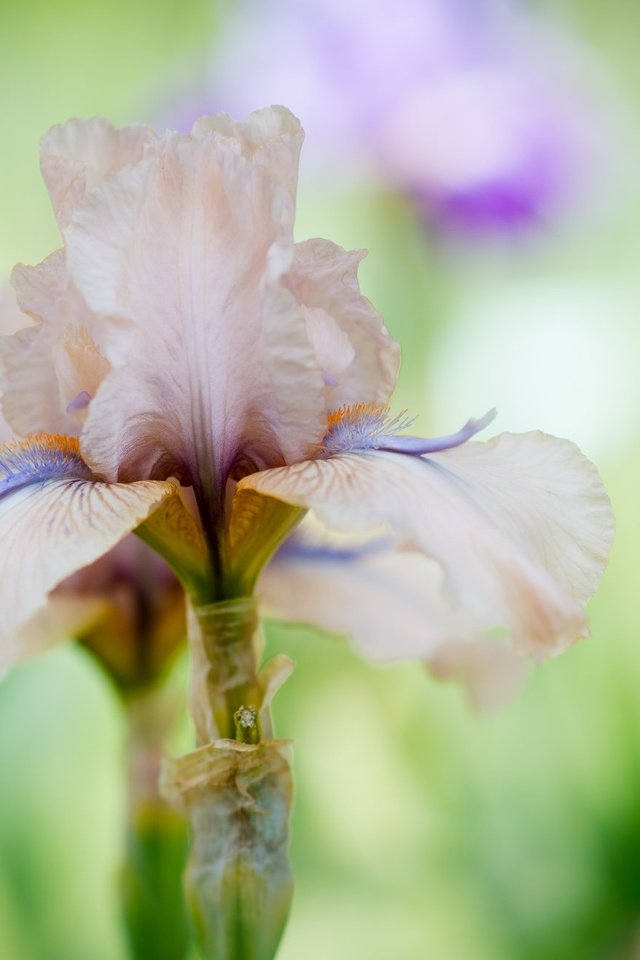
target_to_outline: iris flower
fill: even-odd
[[[414,658],[430,663],[436,672],[468,681],[480,702],[510,684],[527,657],[539,660],[562,651],[587,631],[583,607],[598,585],[612,537],[611,508],[596,470],[572,443],[539,433],[503,434],[483,443],[470,439],[492,419],[471,420],[457,433],[433,440],[409,436],[406,415],[389,413],[399,365],[399,349],[358,287],[357,271],[362,252],[347,252],[325,239],[293,243],[298,156],[304,134],[289,111],[277,107],[256,112],[243,124],[224,116],[199,119],[189,136],[139,126],[116,129],[101,119],[68,122],[43,137],[41,167],[62,235],[63,246],[36,267],[16,266],[12,278],[21,309],[36,322],[2,341],[3,413],[19,437],[0,447],[0,650],[5,667],[57,637],[51,625],[62,582],[112,549],[135,529],[173,565],[195,603],[215,602],[259,593],[272,613],[353,637],[360,651],[377,659]],[[307,511],[323,531],[321,540],[303,540],[304,527],[268,562]]]

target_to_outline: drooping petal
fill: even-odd
[[[530,561],[544,567],[565,592],[581,604],[586,603],[596,591],[606,564],[614,535],[614,520],[608,495],[594,466],[571,441],[558,439],[540,432],[522,434],[505,433],[484,443],[471,442],[433,456],[433,460],[453,475],[457,482],[462,484],[475,509],[520,547]]]
[[[146,144],[157,137],[155,131],[143,125],[132,125],[117,129],[105,118],[95,117],[87,120],[73,119],[63,124],[52,127],[41,140],[41,169],[59,225],[62,229],[68,224],[74,211],[86,194],[97,186],[104,178],[141,159]]]
[[[291,262],[294,195],[301,131],[298,122],[282,107],[256,113],[243,125],[224,119],[199,124],[197,137],[169,134],[147,146],[143,160],[103,183],[77,211],[67,233],[69,264],[75,281],[93,310],[121,321],[120,352],[127,356],[106,380],[91,405],[82,447],[93,466],[108,477],[165,476],[175,471],[197,485],[221,487],[242,448],[243,456],[257,466],[299,459],[321,438],[325,423],[322,378],[294,297],[281,281]]]
[[[428,667],[432,675],[441,680],[458,682],[466,688],[471,703],[479,711],[489,710],[509,702],[520,690],[527,674],[528,666],[523,657],[517,653],[511,645],[490,640],[477,640],[471,644],[467,642],[446,644],[429,660]]]
[[[264,472],[244,479],[240,486],[314,510],[324,523],[342,529],[366,529],[385,520],[401,542],[413,545],[440,564],[445,574],[445,588],[455,610],[472,618],[479,632],[505,628],[521,652],[538,657],[555,654],[587,632],[582,606],[595,588],[605,565],[614,530],[609,502],[597,472],[573,444],[538,433],[520,435],[504,434],[486,443],[472,443],[423,458],[383,452],[337,456]]]
[[[174,481],[140,482],[127,485],[102,483],[93,480],[77,454],[77,442],[52,437],[26,441],[20,445],[5,445],[1,451],[2,485],[0,489],[0,541],[3,547],[0,563],[0,605],[3,615],[0,625],[0,651],[10,651],[6,655],[16,659],[16,636],[27,636],[29,621],[45,607],[48,594],[61,582],[108,551],[168,498],[176,496],[177,487]]]
[[[508,700],[518,690],[526,671],[526,663],[508,644],[495,640],[477,641],[472,620],[454,611],[444,589],[444,575],[439,565],[419,551],[394,549],[389,543],[383,543],[358,551],[334,549],[283,549],[262,573],[258,590],[266,615],[281,620],[308,624],[339,636],[347,636],[362,655],[375,661],[412,659],[424,662],[438,678],[456,680],[465,686],[472,704],[479,709],[487,709]]]
[[[260,577],[258,591],[267,615],[279,619],[315,626],[332,634],[350,637],[358,651],[374,660],[427,659],[447,640],[459,640],[471,635],[471,623],[454,614],[443,589],[443,573],[437,563],[416,550],[399,551],[388,545],[354,552],[338,549],[285,549],[269,564]]]
[[[313,239],[295,245],[294,259],[289,272],[289,282],[299,302],[307,308],[307,325],[322,368],[326,375],[328,402],[330,409],[359,402],[386,405],[396,385],[400,361],[400,348],[387,331],[381,318],[372,305],[360,292],[357,275],[359,264],[366,254],[364,250],[347,251],[327,240]]]
[[[15,431],[23,435],[41,431],[75,436],[79,434],[86,416],[86,409],[110,367],[99,346],[100,319],[92,314],[69,278],[64,251],[58,250],[36,266],[17,265],[12,272],[12,280],[21,309],[37,322],[0,341],[0,359],[3,375],[3,412]]]

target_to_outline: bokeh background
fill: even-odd
[[[495,429],[541,429],[576,440],[599,466],[611,493],[618,524],[616,544],[601,591],[590,607],[592,638],[536,671],[519,700],[489,716],[474,715],[459,689],[435,683],[417,664],[370,668],[337,639],[274,625],[268,632],[268,651],[285,650],[297,660],[297,671],[275,704],[278,732],[296,740],[297,801],[292,833],[297,895],[279,958],[351,960],[597,960],[640,957],[640,343],[640,177],[638,173],[640,7],[632,0],[394,1],[235,0],[228,4],[206,0],[0,0],[0,271],[6,276],[15,261],[37,262],[59,243],[38,169],[38,137],[52,124],[73,115],[181,126],[208,109],[240,113],[276,99],[297,110],[309,134],[302,166],[298,239],[318,235],[371,251],[362,268],[362,285],[405,349],[398,404],[420,415],[420,431],[444,433],[495,404],[500,410]],[[117,878],[124,844],[123,714],[110,685],[86,654],[70,645],[16,670],[0,684],[0,957],[10,960],[125,960],[127,953],[118,913]],[[187,721],[173,747],[188,747]],[[185,664],[179,663],[175,683],[186,684]]]

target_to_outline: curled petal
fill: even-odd
[[[126,165],[141,160],[145,145],[157,136],[150,127],[133,125],[117,129],[104,118],[95,117],[87,120],[73,119],[63,124],[52,127],[41,141],[41,169],[57,219],[62,228],[67,225],[74,211],[86,194],[94,188],[107,176],[116,172]]]
[[[118,368],[106,380],[91,405],[82,445],[93,466],[109,478],[162,477],[174,472],[204,486],[222,488],[242,449],[245,459],[259,466],[286,462],[308,454],[324,430],[323,381],[294,297],[281,280],[291,261],[294,193],[302,131],[290,113],[278,109],[255,114],[242,126],[227,120],[199,124],[197,136],[167,135],[147,146],[143,160],[102,183],[77,211],[67,232],[69,264],[75,281],[92,309],[120,323]]]
[[[327,397],[331,409],[359,402],[386,405],[396,385],[400,361],[400,348],[386,330],[381,317],[370,303],[360,292],[357,274],[359,265],[367,251],[347,251],[327,240],[314,239],[295,245],[294,256],[289,273],[289,283],[297,299],[308,311],[307,325],[322,368],[329,375]]]
[[[310,308],[302,306],[302,314],[304,318],[306,331],[319,363],[326,386],[333,388],[337,387],[345,372],[355,359],[355,351],[347,335],[338,325],[330,315],[320,308]]]
[[[261,473],[244,479],[239,486],[312,509],[330,527],[365,530],[385,521],[401,542],[410,544],[438,562],[444,571],[446,592],[455,611],[472,618],[478,632],[504,628],[522,653],[541,658],[558,652],[587,632],[582,606],[595,589],[604,568],[613,533],[611,507],[597,472],[573,444],[537,433],[518,435],[504,434],[486,443],[472,443],[423,458],[381,452],[338,456]]]
[[[46,605],[48,594],[67,577],[104,554],[140,523],[167,498],[176,495],[176,482],[141,482],[128,485],[110,484],[81,479],[62,478],[30,483],[0,496],[0,537],[3,547],[0,569],[0,603],[3,613],[0,629],[0,664],[5,667],[21,657],[20,637],[29,637],[29,622]]]

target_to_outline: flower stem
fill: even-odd
[[[204,745],[220,737],[234,739],[236,735],[235,713],[243,707],[259,709],[262,697],[257,678],[257,646],[260,641],[256,599],[251,597],[198,606],[190,606],[188,613],[188,631],[192,670],[190,698],[191,710],[195,725],[198,745]]]
[[[182,960],[187,954],[191,939],[181,880],[189,846],[188,825],[185,817],[171,806],[159,793],[159,777],[163,748],[172,717],[166,711],[166,690],[155,688],[128,701],[129,735],[128,755],[129,775],[129,810],[126,845],[126,859],[121,878],[122,895],[125,921],[132,960]]]
[[[258,674],[259,623],[255,598],[240,598],[202,606],[191,605],[187,617],[192,666],[190,701],[199,747],[189,754],[167,761],[164,771],[164,791],[173,803],[188,814],[194,839],[184,880],[194,931],[204,956],[210,960],[273,960],[287,919],[292,896],[292,879],[288,856],[288,822],[293,792],[288,743],[271,739],[272,727],[269,704],[273,694],[292,669],[287,657],[276,657]]]

